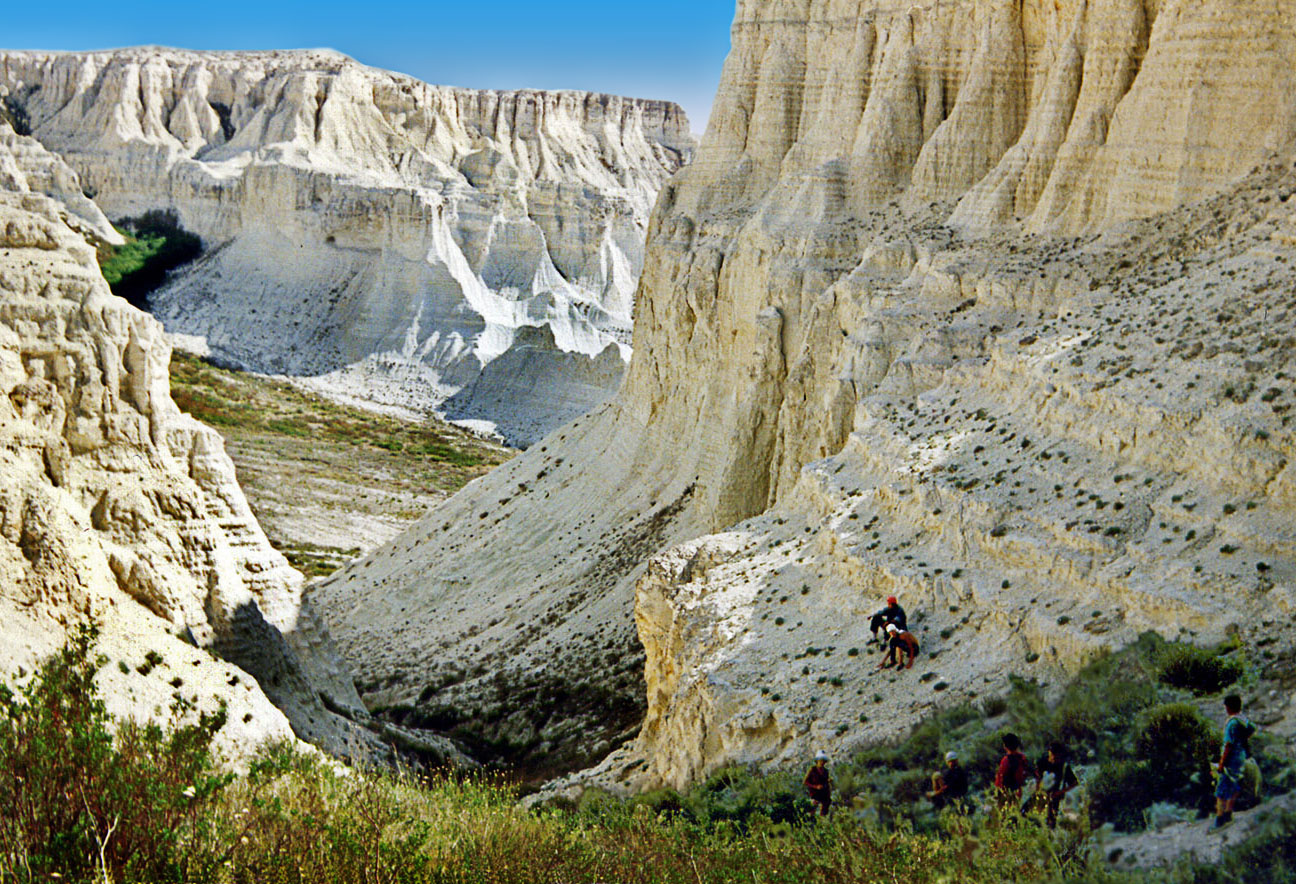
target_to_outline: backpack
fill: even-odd
[[[1024,787],[1028,779],[1030,766],[1028,761],[1021,752],[1014,752],[1007,755],[1008,766],[1004,776],[1004,788],[1016,790]]]
[[[1236,733],[1239,746],[1246,754],[1249,758],[1251,755],[1250,741],[1259,728],[1248,718],[1240,717],[1235,720],[1239,723]]]

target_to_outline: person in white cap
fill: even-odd
[[[822,816],[827,816],[831,806],[831,778],[826,766],[829,757],[825,751],[821,750],[815,754],[815,763],[808,772],[804,780],[809,796],[815,807],[815,812]]]
[[[890,638],[888,653],[879,666],[879,669],[888,668],[893,665],[899,669],[912,667],[919,649],[919,642],[909,631],[898,628],[895,624],[887,624],[886,630]],[[906,653],[908,657],[907,667],[904,660]]]
[[[945,769],[932,775],[932,791],[926,794],[938,810],[966,798],[969,787],[968,772],[960,763],[956,752],[950,751],[945,754]]]

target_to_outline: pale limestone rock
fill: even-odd
[[[321,626],[301,609],[302,578],[267,542],[242,495],[218,434],[178,411],[168,391],[169,346],[159,323],[110,294],[96,263],[94,248],[69,226],[69,210],[21,182],[0,192],[0,476],[0,624],[6,677],[57,647],[70,626],[92,618],[103,624],[102,650],[112,662],[101,674],[111,712],[151,718],[179,695],[206,709],[228,703],[230,721],[220,733],[220,747],[233,759],[244,757],[264,739],[302,736],[338,753],[370,754],[377,741],[324,707],[320,698],[327,693],[335,709],[364,711]],[[0,140],[0,167],[18,168],[12,145]],[[163,657],[157,666],[145,665],[150,650]]]
[[[784,764],[820,747],[837,751],[896,736],[936,707],[998,692],[1015,672],[1051,682],[1144,630],[1209,642],[1240,626],[1289,643],[1296,609],[1295,408],[1296,256],[1292,243],[1292,3],[898,1],[756,0],[742,3],[708,135],[695,161],[662,190],[653,219],[635,314],[634,356],[618,397],[434,509],[422,524],[311,593],[372,703],[414,705],[492,739],[513,741],[513,757],[545,764],[594,756],[643,720],[637,741],[609,758],[592,780],[632,786],[682,785],[730,761]],[[868,673],[867,616],[893,591],[916,613],[925,655],[915,669],[892,677]],[[643,679],[627,677],[638,666],[635,616],[648,670]]]
[[[432,86],[327,52],[203,53],[145,48],[86,54],[0,53],[0,83],[26,110],[35,136],[77,168],[105,211],[115,218],[168,208],[209,247],[205,256],[152,298],[152,308],[172,332],[204,337],[213,356],[256,370],[310,379],[310,388],[426,413],[456,394],[455,414],[494,421],[515,441],[525,443],[580,414],[596,378],[598,404],[614,392],[621,374],[593,364],[611,346],[627,357],[633,294],[643,262],[643,240],[652,203],[663,182],[691,156],[694,145],[684,113],[674,104],[578,92],[478,91]],[[535,351],[535,328],[553,335],[553,355],[585,376],[568,387],[564,374],[547,371],[529,390],[489,387],[481,371],[502,353]]]
[[[18,135],[7,123],[0,121],[0,188],[16,192],[37,192],[50,197],[63,207],[65,218],[69,224],[110,245],[121,245],[125,240],[113,227],[96,204],[84,194],[77,174],[59,158],[48,151],[33,138]]]

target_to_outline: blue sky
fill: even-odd
[[[574,88],[677,101],[685,107],[695,132],[702,132],[728,45],[735,0],[639,0],[629,3],[564,0],[469,0],[422,3],[400,0],[281,2],[239,0],[205,3],[148,0],[124,4],[66,0],[57,4],[18,2],[7,4],[0,40],[4,48],[78,50],[149,44],[201,49],[335,48],[367,64],[403,72],[437,84],[484,88]]]

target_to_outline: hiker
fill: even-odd
[[[932,790],[926,794],[936,809],[939,810],[952,805],[957,806],[966,798],[969,787],[968,771],[960,763],[956,752],[950,751],[945,754],[945,769],[934,774],[931,779]]]
[[[1067,758],[1067,750],[1063,744],[1055,741],[1050,744],[1046,756],[1040,760],[1035,776],[1036,787],[1032,800],[1041,794],[1045,795],[1046,823],[1049,829],[1056,828],[1057,817],[1060,806],[1066,795],[1080,783]]]
[[[1000,762],[995,777],[994,783],[1001,806],[1019,806],[1023,789],[1029,779],[1035,774],[1031,764],[1022,751],[1020,738],[1014,733],[1006,733],[1002,739],[1002,746],[1005,753]]]
[[[821,750],[815,754],[815,763],[809,770],[804,779],[804,784],[819,816],[828,816],[831,805],[831,777],[826,767],[828,755]]]
[[[895,596],[889,596],[886,600],[887,606],[874,614],[870,622],[870,629],[874,640],[880,640],[885,647],[887,637],[884,633],[879,639],[879,631],[884,630],[887,625],[894,624],[901,630],[907,630],[907,615]]]
[[[1242,790],[1243,768],[1249,753],[1249,742],[1257,727],[1242,712],[1242,701],[1238,694],[1230,694],[1223,700],[1228,717],[1224,727],[1221,756],[1217,766],[1218,780],[1215,793],[1216,804],[1215,829],[1231,822],[1235,803]]]
[[[894,624],[887,624],[886,629],[890,639],[887,655],[879,665],[879,670],[895,665],[897,669],[912,668],[919,649],[919,644],[916,638],[908,631],[900,629]],[[903,659],[907,652],[908,656],[907,666]]]

